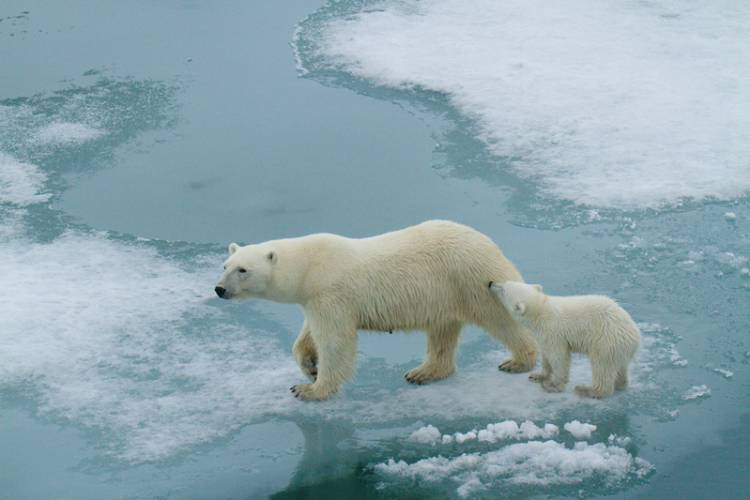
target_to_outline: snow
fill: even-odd
[[[702,385],[693,386],[689,389],[683,394],[682,399],[688,401],[710,396],[711,390],[706,384]]]
[[[441,434],[439,430],[435,427],[431,425],[427,425],[426,427],[422,427],[411,434],[409,438],[410,441],[420,443],[434,444],[441,438]]]
[[[571,448],[552,440],[512,444],[491,452],[462,454],[456,457],[433,456],[410,463],[392,458],[383,463],[375,464],[374,470],[383,475],[404,480],[434,482],[449,481],[455,485],[457,494],[464,497],[491,487],[499,487],[504,483],[518,485],[540,485],[545,486],[578,484],[593,477],[599,478],[609,485],[616,484],[631,478],[640,478],[650,473],[653,467],[643,459],[635,458],[622,447],[599,443],[593,444],[578,442]]]
[[[724,378],[729,379],[733,377],[734,373],[731,371],[726,369],[720,368],[714,368],[713,371],[723,376]]]
[[[735,199],[750,192],[750,106],[750,87],[742,83],[750,80],[750,6],[742,2],[601,2],[597,0],[575,0],[563,3],[540,0],[435,0],[428,2],[387,0],[356,14],[326,20],[318,30],[310,69],[341,70],[379,85],[401,89],[423,89],[444,94],[452,105],[477,123],[477,132],[488,148],[519,176],[537,183],[547,195],[594,207],[633,209],[680,205],[686,199]]]
[[[47,125],[39,129],[36,135],[36,139],[40,144],[59,145],[76,145],[96,139],[104,135],[104,131],[82,123],[60,122],[56,122]]]
[[[582,423],[578,420],[574,420],[565,424],[563,428],[577,439],[590,439],[592,432],[596,431],[597,426],[592,424],[586,423]]]
[[[19,206],[26,206],[47,201],[51,194],[40,193],[48,178],[37,166],[19,161],[13,157],[0,151],[0,204],[7,203]]]

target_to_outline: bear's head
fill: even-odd
[[[224,265],[224,271],[214,290],[218,296],[225,299],[235,298],[266,297],[273,282],[275,268],[277,264],[278,257],[271,242],[267,242],[256,245],[241,246],[233,242],[228,246],[229,256]]]
[[[520,282],[509,281],[501,283],[494,282],[490,284],[491,290],[496,294],[509,313],[517,320],[527,319],[531,316],[535,316],[541,309],[546,299],[542,286],[537,284],[529,284]]]

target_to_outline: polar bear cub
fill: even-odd
[[[562,297],[545,295],[541,286],[511,281],[501,283],[490,283],[490,287],[496,294],[505,307],[518,322],[532,331],[542,351],[543,371],[529,375],[530,379],[541,383],[544,389],[550,392],[559,392],[563,390],[569,379],[570,357],[572,351],[589,355],[592,368],[592,386],[576,386],[575,390],[581,396],[603,398],[626,387],[628,382],[628,366],[640,344],[640,332],[630,315],[611,298],[595,295]]]

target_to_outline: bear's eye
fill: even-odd
[[[246,273],[246,269],[244,268],[240,268],[237,270],[241,273]]]

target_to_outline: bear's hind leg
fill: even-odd
[[[357,340],[357,332],[355,327],[344,321],[339,324],[334,324],[331,320],[326,321],[312,321],[310,325],[312,338],[318,352],[317,375],[314,383],[294,385],[289,389],[298,398],[304,400],[323,400],[336,393],[342,384],[352,377],[356,360]]]
[[[502,305],[498,303],[491,303],[486,307],[491,307],[493,312],[477,322],[479,326],[504,344],[511,352],[512,358],[504,361],[498,366],[499,370],[514,373],[526,372],[532,370],[536,363],[537,346],[530,332],[513,320]]]
[[[592,367],[592,386],[579,385],[575,387],[576,393],[583,397],[600,398],[605,398],[613,394],[615,387],[615,382],[618,372],[616,367],[598,358],[592,357],[591,361]]]
[[[458,321],[430,330],[427,335],[427,356],[422,364],[406,373],[404,377],[408,382],[419,385],[446,378],[455,372],[455,353],[462,325]]]
[[[298,364],[301,370],[311,381],[315,381],[317,374],[317,368],[318,356],[307,320],[305,320],[298,336],[293,346],[293,353]]]

